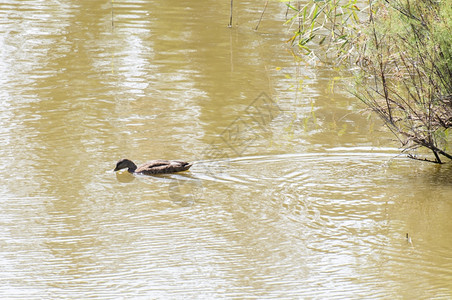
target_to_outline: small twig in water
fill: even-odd
[[[411,245],[412,247],[413,245],[412,240],[408,233],[406,233],[406,239],[407,243]]]
[[[233,0],[231,0],[230,5],[230,20],[228,26],[229,28],[232,27],[233,10]]]
[[[113,4],[114,0],[111,0],[111,19],[112,31],[114,28],[114,6]]]
[[[268,4],[268,0],[266,2],[263,10],[258,23],[255,29],[257,31],[262,19]]]

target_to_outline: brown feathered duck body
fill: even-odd
[[[129,173],[148,175],[158,174],[173,173],[187,170],[194,164],[188,162],[172,160],[153,160],[138,166],[129,159],[122,159],[117,162],[114,172],[122,169],[127,168]]]

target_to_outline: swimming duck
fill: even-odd
[[[158,174],[179,172],[188,170],[194,163],[190,163],[182,161],[155,160],[150,161],[137,167],[135,163],[128,159],[122,159],[117,162],[114,172],[128,167],[128,172],[131,173],[147,175]]]

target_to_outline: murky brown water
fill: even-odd
[[[191,1],[182,3],[171,1],[115,1],[112,15],[111,1],[28,1],[4,1],[0,6],[0,120],[1,154],[0,221],[0,298],[192,298],[452,298],[452,165],[435,166],[398,157],[397,145],[377,121],[360,111],[360,104],[343,90],[334,73],[323,67],[312,68],[294,60],[284,43],[284,10],[280,4],[271,2],[258,32],[253,31],[264,3],[236,2],[233,28],[227,28],[230,1]],[[157,158],[197,160],[190,172],[152,177],[112,173],[116,161],[124,156],[139,162]],[[411,245],[404,239],[407,232],[413,237]]]

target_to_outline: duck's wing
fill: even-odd
[[[168,167],[171,163],[170,161],[166,160],[153,160],[148,162],[147,162],[139,166],[135,172],[139,173],[140,172],[147,171],[155,169],[163,168]]]
[[[188,163],[183,161],[179,161],[157,160],[153,160],[142,165],[137,168],[136,173],[146,173],[150,174],[167,173],[176,172],[180,171],[187,170],[192,166],[192,163]]]

